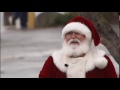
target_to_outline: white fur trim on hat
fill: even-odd
[[[62,36],[60,37],[64,38],[66,33],[70,32],[71,31],[75,31],[82,34],[86,36],[87,39],[91,39],[92,35],[91,30],[84,24],[80,22],[72,22],[68,24],[63,28],[62,32]]]

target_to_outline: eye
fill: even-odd
[[[66,34],[70,34],[69,35],[73,33],[74,32],[69,32]]]
[[[81,33],[75,32],[76,35],[77,33],[77,35]]]

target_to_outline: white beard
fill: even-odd
[[[67,43],[64,39],[63,44],[62,50],[64,54],[64,55],[68,56],[72,56],[75,57],[79,56],[83,54],[85,54],[89,51],[90,47],[91,46],[90,41],[86,40],[83,42],[81,43],[79,40],[79,45],[70,45],[68,41]],[[78,40],[77,39],[77,41],[78,41]]]

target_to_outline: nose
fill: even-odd
[[[73,31],[72,36],[73,40],[75,37],[75,33]]]

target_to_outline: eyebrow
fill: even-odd
[[[83,34],[80,32],[75,31],[72,31],[68,32],[65,34],[70,33],[76,33]]]

